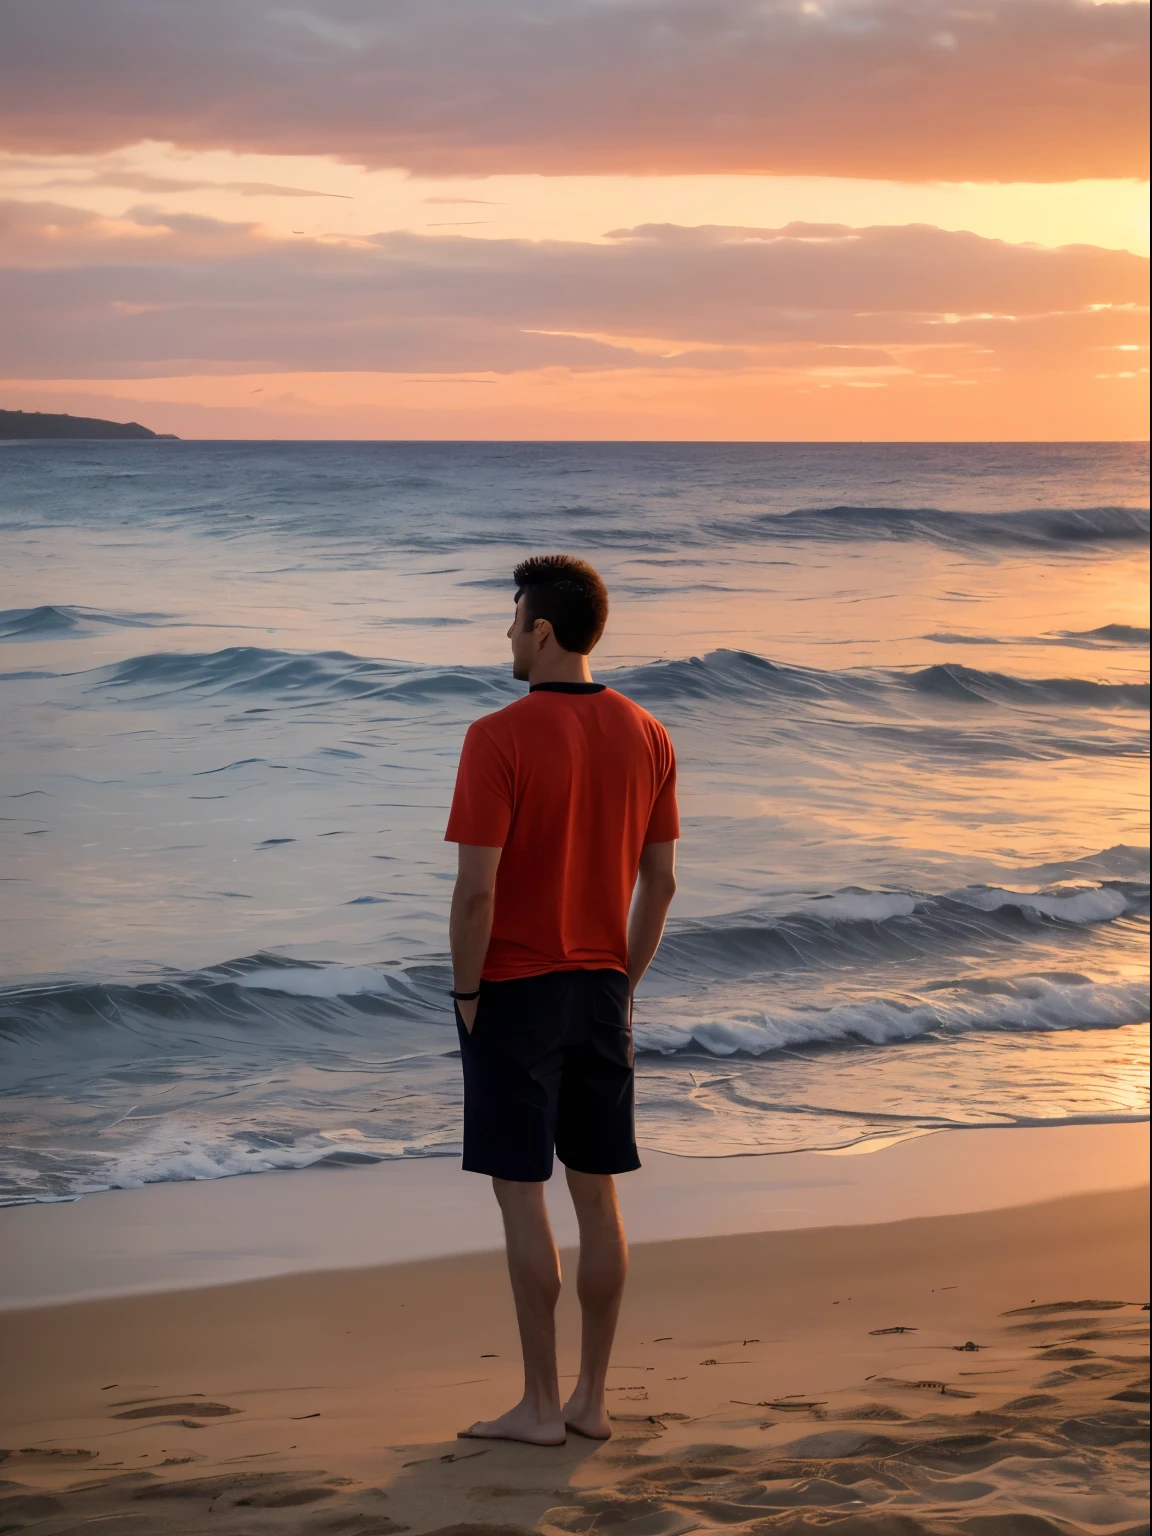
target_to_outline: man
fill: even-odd
[[[557,1445],[569,1430],[600,1440],[610,1436],[604,1386],[628,1263],[613,1175],[640,1167],[635,1141],[631,1000],[656,951],[674,891],[675,840],[679,837],[674,754],[664,726],[624,696],[593,681],[587,658],[603,632],[609,605],[603,581],[587,563],[567,555],[531,558],[515,568],[516,608],[510,631],[514,678],[529,683],[528,695],[472,725],[465,738],[446,838],[460,845],[450,924],[455,1000],[464,1076],[464,1170],[490,1175],[502,1214],[524,1364],[524,1397],[503,1417],[473,1425],[466,1435]],[[577,1386],[562,1407],[558,1391],[554,1315],[562,1277],[543,1195],[556,1152],[564,1166],[581,1233],[577,1286],[582,1315],[581,1365]]]

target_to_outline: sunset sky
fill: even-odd
[[[1147,436],[1147,4],[996,0],[971,8],[909,0],[321,0],[300,6],[224,0],[10,0],[0,70],[0,406],[132,419],[191,438],[1097,439]]]

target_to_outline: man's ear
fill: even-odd
[[[552,625],[547,619],[537,618],[534,623],[533,628],[534,637],[541,648],[545,645],[553,633]]]

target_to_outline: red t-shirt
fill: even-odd
[[[643,844],[678,839],[675,756],[666,729],[643,709],[613,689],[545,683],[511,705],[472,724],[464,741],[445,840],[503,849],[497,873],[493,930],[482,973],[485,980],[498,981],[560,970],[627,969],[627,919]]]

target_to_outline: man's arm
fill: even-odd
[[[628,971],[630,990],[634,992],[655,954],[661,939],[668,910],[676,890],[675,869],[675,841],[645,844],[641,852],[637,879],[628,927]]]
[[[493,922],[496,876],[502,848],[460,844],[458,848],[458,871],[451,904],[449,932],[454,979],[453,991],[472,992],[478,989]],[[470,1033],[476,1017],[477,1000],[457,1002],[465,1026]]]

